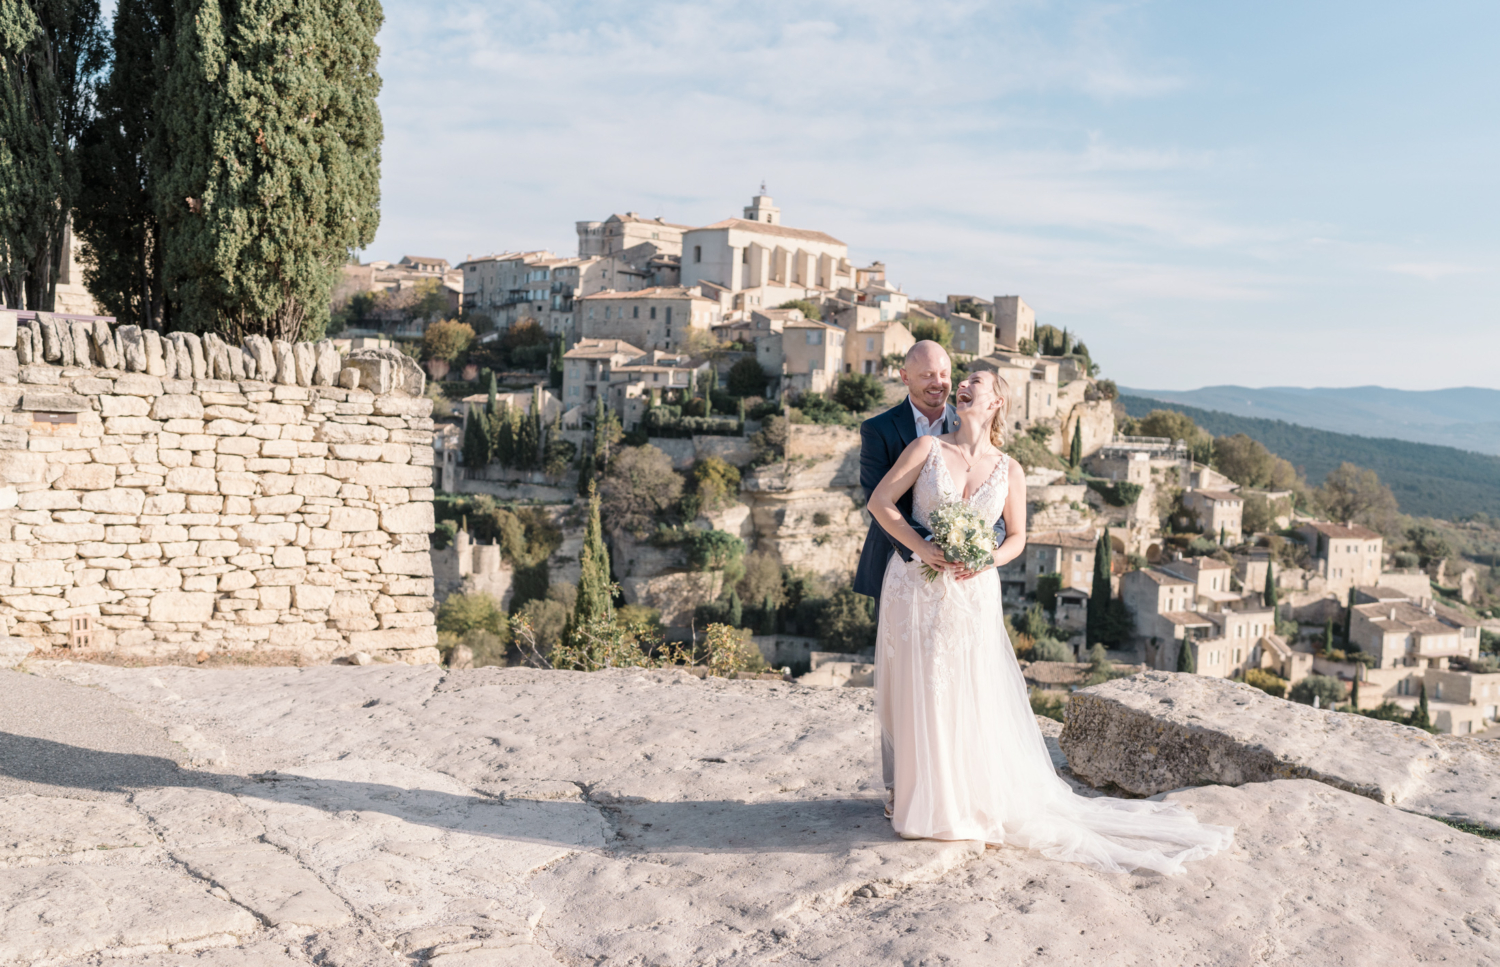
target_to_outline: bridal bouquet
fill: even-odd
[[[931,541],[942,550],[947,561],[964,564],[968,569],[977,571],[991,564],[995,546],[993,530],[986,522],[967,502],[951,501],[938,506],[930,515]],[[924,564],[923,571],[928,582],[934,580],[940,572]]]

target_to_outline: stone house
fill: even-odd
[[[1233,589],[1233,570],[1230,565],[1214,558],[1204,557],[1190,557],[1158,564],[1159,570],[1191,582],[1195,586],[1193,610],[1221,611],[1241,603],[1246,595]]]
[[[687,348],[689,333],[695,330],[707,334],[720,322],[718,303],[701,295],[696,289],[680,287],[654,287],[632,292],[604,291],[579,299],[581,320],[580,334],[582,338],[619,339],[647,350],[679,350]]]
[[[1053,360],[997,351],[992,354],[975,360],[968,368],[987,368],[996,372],[1005,379],[1011,390],[1011,415],[1017,423],[1028,425],[1058,417],[1061,400],[1058,363]]]
[[[663,257],[682,256],[683,234],[690,230],[690,226],[668,223],[660,218],[644,218],[633,211],[622,214],[614,214],[604,221],[580,221],[575,223],[578,242],[578,258],[583,259],[615,256],[638,268],[644,268]]]
[[[585,338],[579,341],[564,354],[562,398],[565,407],[570,410],[580,406],[591,406],[593,401],[611,384],[611,369],[646,355],[643,350],[622,340]]]
[[[784,374],[782,392],[824,392],[832,387],[842,369],[846,333],[839,327],[826,323],[806,319],[788,320],[783,323],[783,332],[766,334],[756,340],[756,359],[766,371]]]
[[[1197,606],[1196,582],[1157,567],[1126,571],[1120,578],[1120,596],[1134,619],[1136,637],[1143,643],[1156,642],[1158,646],[1183,636],[1185,628],[1196,622],[1205,625],[1194,612]]]
[[[740,218],[733,218],[685,231],[682,237],[681,282],[690,287],[703,280],[726,288],[734,294],[734,310],[745,311],[774,307],[794,298],[819,298],[855,283],[846,243],[822,232],[787,227],[781,224],[781,212],[765,193],[755,196]]]
[[[844,372],[871,375],[883,375],[886,371],[884,357],[895,354],[903,355],[915,344],[915,339],[905,325],[898,321],[874,322],[863,329],[853,331],[845,330],[844,341]]]
[[[996,347],[995,324],[989,321],[977,319],[965,313],[955,313],[950,317],[949,322],[952,329],[953,348],[956,353],[980,357],[992,354]]]
[[[1446,668],[1450,659],[1477,660],[1479,652],[1479,622],[1456,610],[1430,601],[1425,604],[1408,601],[1384,600],[1380,602],[1354,605],[1350,618],[1350,639],[1366,653],[1375,657],[1380,668],[1411,667],[1431,667]]]
[[[457,267],[462,274],[463,308],[468,311],[485,313],[495,320],[496,334],[481,338],[495,338],[522,318],[531,317],[549,334],[562,334],[570,344],[581,335],[578,299],[604,291],[633,291],[649,287],[654,280],[649,270],[635,267],[619,256],[580,258],[559,257],[546,250],[483,256],[466,260]]]
[[[1197,524],[1203,533],[1216,540],[1222,538],[1226,544],[1239,544],[1242,538],[1243,500],[1239,495],[1225,490],[1199,489],[1185,491],[1182,496],[1183,505],[1195,516]]]
[[[1061,575],[1063,587],[1091,592],[1096,542],[1092,533],[1052,533],[1029,534],[1023,556],[1025,563],[1025,594],[1035,594],[1037,580],[1042,574],[1057,573]]]
[[[1378,533],[1362,526],[1310,521],[1300,525],[1297,530],[1308,547],[1315,564],[1313,570],[1326,581],[1326,589],[1341,596],[1356,585],[1379,585],[1383,567],[1382,538]]]
[[[1054,621],[1057,626],[1063,630],[1073,632],[1086,630],[1087,610],[1090,595],[1088,591],[1075,588],[1065,588],[1058,593]]]
[[[654,351],[621,365],[611,367],[608,403],[615,409],[627,430],[637,426],[650,406],[683,400],[696,380],[704,379],[711,364],[707,359],[680,354],[676,355]]]
[[[993,301],[993,313],[992,320],[996,326],[995,337],[998,347],[1013,352],[1019,350],[1021,339],[1035,339],[1035,313],[1020,296],[996,296]]]

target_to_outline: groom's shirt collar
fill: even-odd
[[[943,417],[935,423],[931,421],[917,408],[909,396],[908,403],[913,413],[916,432],[917,437],[930,436],[937,436],[943,433],[950,414],[946,403],[945,405]]]

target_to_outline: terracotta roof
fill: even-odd
[[[1421,634],[1452,634],[1460,628],[1479,627],[1479,622],[1456,610],[1433,602],[1426,607],[1407,601],[1396,601],[1357,605],[1353,609],[1384,629],[1394,631],[1408,630]]]
[[[1343,539],[1380,539],[1381,535],[1369,529],[1359,525],[1346,525],[1317,521],[1311,521],[1301,525],[1310,528],[1330,538]]]
[[[1138,573],[1154,581],[1160,585],[1177,585],[1194,586],[1192,581],[1152,568],[1138,570],[1130,573]]]
[[[1225,491],[1206,489],[1199,489],[1194,491],[1190,491],[1188,495],[1196,494],[1212,500],[1243,500],[1243,497],[1230,491]]]
[[[605,221],[615,220],[624,223],[643,223],[685,230],[691,230],[692,226],[664,222],[661,218],[644,218],[634,213],[627,213],[623,215],[615,214]]]
[[[1358,586],[1354,589],[1359,593],[1374,598],[1376,602],[1389,601],[1406,601],[1411,597],[1406,593],[1392,588],[1377,586]]]
[[[623,291],[608,290],[582,297],[583,300],[640,299],[681,299],[685,298],[710,302],[717,301],[693,292],[687,287],[676,286],[674,287],[658,286],[639,290]]]
[[[564,354],[564,359],[575,358],[590,358],[623,354],[635,357],[643,356],[646,352],[622,340],[614,339],[598,339],[586,338],[581,340]]]
[[[1187,626],[1196,626],[1213,625],[1214,623],[1206,614],[1197,612],[1172,611],[1174,612],[1164,612],[1159,615],[1175,624]]]
[[[809,230],[798,229],[737,218],[730,218],[705,226],[701,230],[716,229],[734,229],[768,235],[829,243],[839,245],[846,245],[841,241],[825,233]]]
[[[793,319],[789,318],[783,321],[784,328],[810,328],[834,330],[841,332],[845,332],[842,327],[832,324],[814,320],[806,319]]]

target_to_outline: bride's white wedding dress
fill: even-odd
[[[1179,872],[1183,864],[1230,847],[1232,828],[1199,824],[1191,813],[1177,803],[1078,796],[1056,773],[1030,707],[1026,685],[1003,626],[999,577],[993,568],[965,582],[943,577],[928,583],[919,561],[892,558],[886,572],[880,603],[876,663],[877,715],[895,754],[893,821],[896,832],[909,837],[1003,843],[1039,850],[1047,857],[1117,871],[1144,868],[1169,874]],[[938,505],[962,498],[942,458],[938,441],[932,437],[932,450],[914,486],[914,517],[925,526]],[[992,525],[1002,513],[1008,490],[1008,460],[1002,460],[988,479],[967,502]]]

